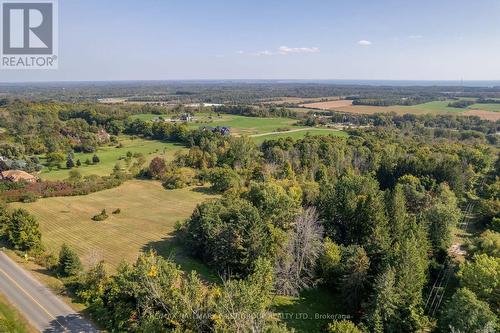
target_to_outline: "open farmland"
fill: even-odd
[[[281,138],[285,138],[289,137],[295,139],[300,139],[308,135],[312,136],[323,135],[330,135],[342,137],[346,137],[349,135],[345,132],[326,128],[312,128],[308,128],[300,129],[293,129],[287,132],[277,132],[267,133],[252,135],[251,138],[257,143],[261,143],[267,140],[275,140]]]
[[[342,136],[347,134],[341,131],[324,128],[313,128],[305,126],[296,126],[297,119],[287,118],[267,118],[251,117],[235,115],[222,114],[218,116],[213,114],[203,113],[199,114],[195,114],[195,121],[187,123],[190,128],[195,128],[205,126],[223,126],[231,128],[231,134],[236,136],[247,135],[253,138],[259,143],[267,139],[285,137],[302,138],[308,133],[311,135],[325,135],[330,134]],[[151,120],[159,117],[158,115],[150,114],[142,114],[133,116],[142,120]],[[280,131],[277,129],[290,129],[287,131]]]
[[[325,101],[321,102],[309,103],[298,105],[301,107],[318,109],[327,110],[336,109],[334,108],[350,106],[352,105],[352,100],[334,100],[332,101]]]
[[[119,160],[124,158],[129,151],[133,153],[142,153],[148,163],[153,157],[158,156],[165,158],[167,160],[172,160],[176,152],[185,148],[181,145],[176,143],[169,143],[152,140],[147,140],[139,138],[133,138],[126,136],[122,136],[119,140],[120,146],[106,146],[98,148],[97,152],[100,162],[96,164],[87,165],[84,163],[87,159],[92,160],[93,153],[75,153],[74,161],[79,159],[83,165],[72,170],[78,170],[84,176],[93,174],[100,176],[109,175],[112,171],[116,163],[126,163]],[[52,169],[44,168],[39,176],[46,180],[59,180],[68,178],[70,169],[64,168],[58,169]]]
[[[209,126],[213,127],[218,126],[230,127],[232,135],[250,135],[275,131],[279,128],[287,127],[300,128],[293,125],[298,121],[296,119],[288,118],[268,118],[250,117],[237,115],[225,114],[217,115],[213,113],[196,113],[194,116],[194,121],[188,123],[189,128],[196,128],[204,126]],[[159,117],[159,115],[150,114],[134,115],[133,118],[138,118],[142,120],[151,120]],[[168,118],[168,115],[164,115],[163,118]]]
[[[343,100],[345,101],[333,101],[302,104],[301,107],[308,108],[307,111],[311,111],[311,108],[318,109],[360,114],[366,114],[385,113],[392,112],[400,115],[407,114],[423,115],[424,114],[448,114],[471,115],[475,115],[484,119],[496,121],[500,119],[500,104],[474,104],[466,109],[449,107],[448,104],[453,100],[435,101],[409,106],[400,105],[386,106],[352,105],[352,101]]]
[[[134,261],[142,250],[153,248],[162,254],[168,256],[175,247],[170,240],[176,222],[189,217],[197,204],[205,200],[214,197],[203,193],[199,188],[189,188],[173,190],[165,190],[159,182],[133,180],[125,183],[119,187],[83,196],[67,197],[60,197],[41,199],[34,203],[26,204],[11,204],[17,208],[22,207],[31,212],[39,222],[43,236],[43,243],[50,251],[57,252],[62,244],[66,243],[77,251],[85,264],[97,259],[103,259],[114,268],[122,260],[130,262]],[[109,216],[105,221],[97,222],[90,218],[99,213],[102,209],[106,209]],[[186,269],[196,268],[196,262],[184,257],[178,262]],[[117,208],[121,209],[120,214],[110,214]]]

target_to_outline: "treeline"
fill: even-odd
[[[435,96],[414,96],[410,97],[398,97],[376,98],[370,98],[348,97],[353,100],[353,105],[383,106],[402,105],[408,106],[421,104],[437,100],[441,97]]]
[[[0,87],[3,93],[11,98],[19,97],[34,100],[53,100],[77,102],[88,101],[96,101],[102,98],[122,98],[127,95],[130,100],[178,103],[197,103],[258,104],[264,101],[271,101],[281,97],[320,98],[327,96],[351,96],[364,99],[397,99],[426,96],[446,97],[450,96],[496,98],[500,97],[500,87],[437,86],[404,86],[390,85],[386,82],[311,82],[275,82],[271,81],[251,82],[225,81],[201,82],[166,82],[104,82],[82,83],[33,83],[29,85],[3,84]]]
[[[395,113],[380,113],[368,115],[334,112],[324,112],[309,114],[305,119],[300,121],[300,123],[307,126],[326,125],[331,123],[338,124],[351,124],[357,126],[362,126],[371,125],[381,127],[395,127],[399,129],[408,129],[412,131],[421,127],[432,129],[449,129],[459,131],[473,131],[480,132],[486,135],[493,135],[500,130],[500,123],[482,119],[476,116],[438,115],[427,114],[425,115],[417,115],[409,114],[399,115]],[[315,114],[320,116],[313,116]]]
[[[464,109],[476,103],[475,101],[471,100],[459,100],[451,102],[448,105],[448,107],[457,108],[462,108]]]
[[[213,107],[213,111],[216,113],[229,114],[239,115],[253,117],[297,117],[297,112],[291,110],[283,107],[269,106],[263,106],[241,105],[222,105]]]

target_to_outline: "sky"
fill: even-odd
[[[349,79],[380,80],[500,80],[500,1],[496,0],[376,0],[306,0],[302,1],[248,0],[219,1],[165,0],[59,0],[59,68],[55,70],[0,70],[0,82],[55,81],[257,79]]]

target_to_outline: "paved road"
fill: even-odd
[[[34,327],[42,332],[99,332],[94,326],[83,318],[49,290],[2,252],[0,250],[0,291],[20,312],[31,324]]]

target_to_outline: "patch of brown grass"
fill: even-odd
[[[336,109],[340,107],[348,107],[352,106],[352,100],[331,100],[333,101],[329,101],[310,103],[306,103],[298,106],[305,107],[319,109],[325,110]]]
[[[465,112],[464,115],[474,116],[478,116],[482,119],[493,121],[495,121],[500,120],[500,112],[496,112],[483,110],[469,110]]]

